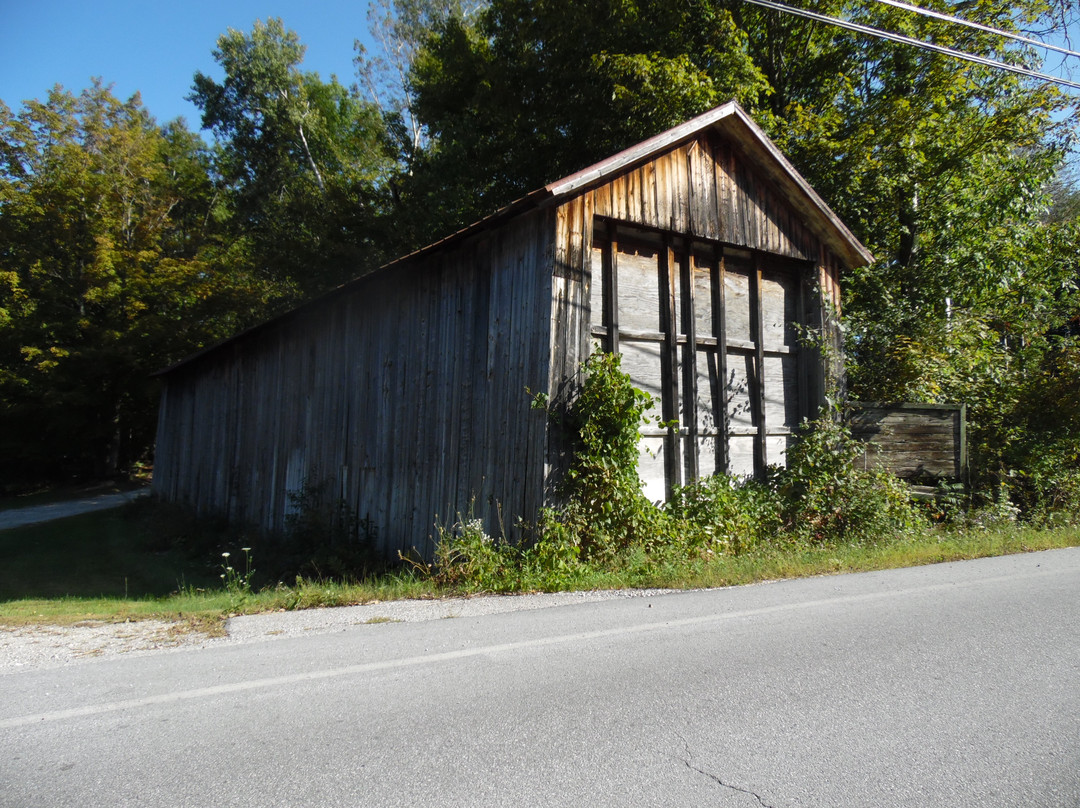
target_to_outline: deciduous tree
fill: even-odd
[[[107,475],[146,455],[154,437],[156,387],[149,374],[243,323],[265,298],[266,290],[217,258],[204,224],[214,215],[203,146],[177,123],[159,129],[136,96],[123,102],[98,82],[77,96],[57,86],[44,101],[32,101],[16,114],[0,103],[0,424],[0,482],[28,482],[41,477]]]
[[[300,70],[305,49],[294,32],[287,30],[279,18],[262,23],[257,21],[249,34],[231,29],[219,38],[213,55],[225,73],[222,81],[196,72],[191,99],[202,111],[202,124],[218,138],[215,167],[229,202],[229,226],[234,238],[245,243],[253,269],[281,288],[284,303],[320,292],[377,265],[382,255],[377,237],[384,174],[390,164],[380,110],[334,79],[324,82],[317,74]]]

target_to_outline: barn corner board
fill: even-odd
[[[595,347],[619,352],[634,383],[652,394],[664,419],[679,425],[641,432],[641,477],[648,497],[663,500],[673,486],[718,471],[750,475],[782,461],[795,427],[823,403],[827,378],[837,370],[801,335],[816,330],[835,346],[839,273],[873,258],[738,105],[732,102],[524,197],[476,224],[163,371],[154,488],[159,497],[273,532],[283,530],[304,489],[373,524],[378,547],[389,556],[412,549],[430,557],[438,521],[447,525],[466,512],[484,520],[489,533],[514,532],[518,517],[529,520],[556,495],[552,482],[566,465],[566,446],[543,412],[530,408],[529,390],[557,398],[573,388],[581,363]]]

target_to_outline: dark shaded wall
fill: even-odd
[[[323,507],[332,508],[339,498],[357,517],[370,519],[376,528],[379,548],[388,555],[414,547],[429,556],[436,517],[447,525],[472,510],[494,531],[518,514],[534,514],[542,501],[547,422],[543,413],[530,409],[527,390],[544,391],[548,381],[551,292],[551,212],[537,211],[450,248],[403,260],[165,374],[153,488],[160,497],[272,532],[283,530],[303,487],[322,492]]]

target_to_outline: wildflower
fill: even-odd
[[[229,558],[231,554],[228,552],[224,552],[221,554],[223,558]]]

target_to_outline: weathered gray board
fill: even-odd
[[[865,468],[883,468],[912,483],[932,484],[938,480],[967,482],[966,405],[900,403],[896,404],[851,402],[848,423],[855,438],[867,444],[862,461]]]
[[[436,520],[448,525],[475,505],[477,515],[489,516],[489,530],[498,530],[498,514],[535,514],[542,503],[546,425],[544,414],[530,409],[527,389],[543,390],[547,384],[550,277],[546,264],[552,231],[550,211],[537,211],[459,247],[435,254],[427,262],[358,280],[347,288],[213,351],[200,361],[175,369],[165,379],[153,488],[160,497],[271,531],[282,531],[304,485],[322,487],[323,505],[342,501],[352,513],[377,525],[379,547],[390,556],[411,546],[429,554]]]

